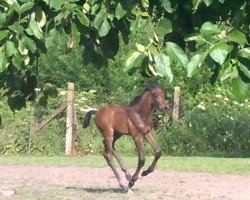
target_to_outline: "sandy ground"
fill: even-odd
[[[0,199],[87,199],[125,199],[123,198],[134,200],[148,199],[152,200],[165,199],[182,200],[190,199],[194,200],[198,199],[203,200],[217,199],[250,200],[250,175],[231,175],[221,174],[199,173],[165,171],[157,170],[153,173],[145,177],[141,177],[136,183],[131,194],[125,193],[120,189],[110,168],[69,167],[57,167],[51,166],[47,167],[35,166],[0,166]],[[7,191],[14,191],[14,194],[7,197],[3,193]]]

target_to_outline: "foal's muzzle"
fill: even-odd
[[[165,106],[166,107],[159,107],[160,110],[164,113],[169,113],[170,111],[170,109],[169,108]]]

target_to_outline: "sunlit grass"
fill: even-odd
[[[179,171],[200,172],[219,173],[242,174],[250,174],[250,158],[224,158],[202,157],[161,157],[157,165],[157,168],[163,170]],[[0,157],[0,165],[24,165],[55,166],[74,166],[97,167],[107,167],[105,159],[101,156],[90,156],[68,157],[45,157],[11,156],[7,157]],[[122,157],[127,165],[132,168],[135,168],[137,164],[137,157],[135,156],[127,157],[129,156],[122,156]],[[152,162],[153,158],[151,155],[150,157],[146,157],[146,161],[145,166],[146,167]]]

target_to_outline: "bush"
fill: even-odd
[[[166,154],[177,155],[184,155],[213,154],[220,152],[224,155],[226,154],[231,155],[246,154],[250,155],[250,114],[250,105],[247,99],[243,104],[233,100],[231,100],[225,96],[217,94],[206,94],[206,98],[203,98],[204,94],[202,94],[195,97],[198,98],[200,103],[193,106],[191,110],[186,110],[185,114],[181,119],[179,125],[173,125],[161,131],[159,135],[159,140],[163,149]],[[195,98],[192,100],[195,102]]]
[[[14,155],[27,153],[29,136],[29,125],[28,121],[23,117],[25,117],[22,113],[22,118],[15,117],[14,119],[14,123],[11,123],[6,126],[2,126],[4,127],[0,130],[0,154],[5,155]],[[6,120],[10,120],[4,118],[4,123],[5,121]],[[17,115],[21,116],[18,114],[17,114]],[[6,114],[4,117],[6,116],[7,118]]]
[[[47,155],[51,156],[58,155],[64,155],[65,149],[65,121],[66,121],[65,117],[61,117],[63,118],[57,119],[52,121],[39,132],[32,136],[31,154],[35,155]]]

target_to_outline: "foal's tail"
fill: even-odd
[[[87,128],[89,126],[90,122],[91,116],[96,114],[97,112],[97,110],[90,110],[92,111],[88,111],[84,119],[84,128]]]

